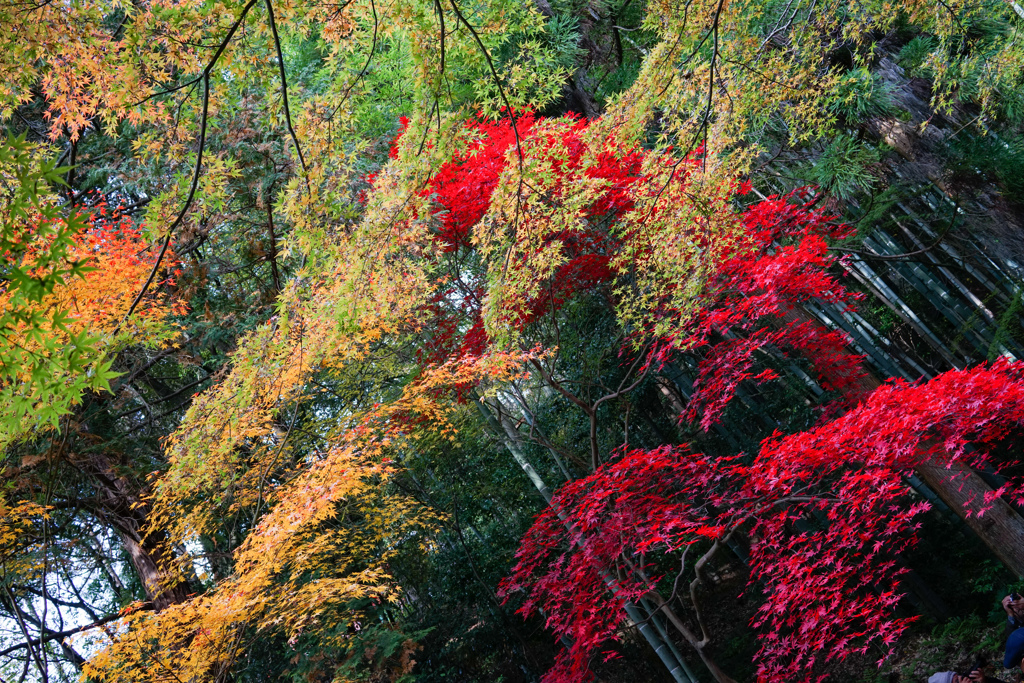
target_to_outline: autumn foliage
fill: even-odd
[[[824,329],[821,325],[791,318],[793,311],[803,303],[815,300],[848,307],[861,297],[847,289],[830,269],[837,259],[829,252],[827,240],[841,240],[850,235],[849,227],[835,222],[834,217],[807,204],[808,194],[800,192],[755,203],[742,214],[744,238],[718,268],[693,320],[674,342],[702,353],[686,418],[699,423],[706,430],[716,421],[742,381],[764,382],[776,376],[772,370],[753,373],[755,353],[767,350],[799,356],[809,361],[821,385],[851,406],[860,394],[859,381],[863,374],[859,357],[848,350],[849,338],[841,331]]]
[[[660,587],[676,593],[676,570],[651,567],[662,553],[684,552],[679,574],[687,573],[702,554],[740,534],[752,539],[748,592],[765,597],[753,624],[760,636],[759,680],[812,680],[814,664],[867,651],[874,642],[890,648],[913,619],[893,614],[902,594],[899,577],[908,569],[898,559],[914,542],[920,516],[930,505],[912,496],[902,479],[921,463],[987,465],[986,450],[1024,422],[1024,366],[1000,360],[989,367],[949,372],[925,384],[898,382],[884,386],[844,416],[805,433],[769,439],[749,465],[741,459],[713,458],[680,447],[626,452],[590,476],[562,487],[523,540],[513,572],[501,587],[507,598],[525,592],[520,612],[527,616],[543,611],[546,625],[571,643],[545,681],[585,681],[589,664],[605,642],[618,638],[624,615],[616,601],[642,598]],[[599,577],[600,568],[613,568],[619,573],[614,593]],[[1018,500],[1023,493],[1017,484],[1002,491]],[[692,628],[704,628],[698,616]]]
[[[748,591],[766,596],[754,625],[760,634],[759,675],[762,680],[802,680],[824,660],[891,646],[913,619],[894,616],[901,597],[899,556],[914,544],[919,516],[929,505],[912,497],[902,479],[922,463],[985,465],[981,449],[968,456],[967,443],[983,448],[1021,422],[1021,368],[1002,361],[988,368],[948,373],[925,385],[892,384],[866,396],[860,357],[849,350],[849,337],[793,315],[800,305],[816,299],[846,309],[860,299],[839,280],[828,244],[852,234],[803,191],[759,201],[740,211],[723,203],[713,221],[735,227],[705,243],[721,254],[699,289],[687,291],[686,308],[678,306],[680,287],[667,282],[661,295],[644,300],[652,319],[648,333],[663,336],[647,363],[657,366],[676,348],[696,355],[697,375],[685,418],[710,430],[743,383],[778,380],[774,370],[754,370],[758,353],[802,359],[834,401],[821,414],[822,426],[807,433],[767,440],[752,465],[735,458],[711,458],[678,446],[625,452],[589,476],[562,486],[524,540],[513,572],[501,587],[506,599],[525,591],[524,616],[543,614],[546,625],[571,644],[544,680],[583,681],[603,642],[618,638],[626,619],[622,604],[643,600],[659,588],[674,594],[679,581],[652,558],[684,551],[681,573],[692,572],[699,557],[738,535],[753,539]],[[508,247],[509,270],[549,274],[548,289],[528,289],[511,308],[505,293],[500,327],[531,325],[575,296],[600,292],[614,302],[616,282],[637,259],[653,259],[658,251],[634,225],[665,210],[647,204],[660,173],[640,170],[668,166],[668,160],[644,161],[642,153],[587,155],[586,122],[546,122],[521,118],[522,145],[536,155],[522,163],[543,165],[545,201],[565,203],[583,227],[554,229],[545,213],[525,200],[514,244]],[[472,248],[468,238],[490,214],[498,182],[515,183],[517,160],[510,123],[470,124],[478,139],[464,156],[443,167],[425,191],[441,208],[438,239],[444,252]],[[437,294],[432,305],[433,360],[466,358],[484,352],[482,289],[462,299],[457,314],[443,307],[452,294]],[[603,180],[586,203],[565,197],[563,188]],[[700,158],[683,161],[679,182],[685,187]],[[710,637],[699,617],[690,626],[704,642]],[[722,196],[748,189],[737,183],[718,192]]]
[[[1011,443],[1024,429],[1019,177],[1024,173],[1024,13],[1016,2],[848,0],[844,3],[420,0],[182,2],[178,0],[0,2],[0,560],[0,672],[26,680],[401,683],[416,679],[564,683],[651,681],[819,681],[827,670],[870,667],[920,624],[906,592],[944,619],[915,551],[958,543],[938,536],[958,514],[998,559],[968,589],[1024,572],[1024,485]],[[929,486],[950,509],[931,510]]]
[[[396,399],[353,417],[327,450],[289,473],[281,483],[260,482],[260,494],[274,503],[234,554],[234,573],[209,592],[156,613],[141,610],[125,618],[122,632],[96,636],[94,645],[102,651],[88,662],[87,675],[101,681],[156,681],[214,677],[246,654],[239,645],[245,633],[255,634],[258,639],[282,637],[293,643],[304,637],[315,637],[320,646],[358,659],[353,634],[373,623],[373,608],[397,602],[401,589],[388,569],[389,562],[411,546],[423,553],[429,533],[438,526],[440,515],[389,485],[398,470],[397,458],[404,448],[414,448],[424,434],[418,427],[425,424],[451,442],[457,437],[449,422],[454,407],[438,399],[438,390],[469,383],[508,380],[519,375],[529,356],[499,355],[430,369]],[[203,521],[190,514],[174,531],[196,529]],[[165,489],[163,497],[175,494]]]
[[[910,495],[902,478],[922,463],[987,465],[984,449],[1024,419],[1024,380],[1020,366],[1007,362],[943,375],[925,384],[893,383],[866,396],[860,357],[850,351],[848,337],[794,317],[799,306],[813,299],[848,308],[859,298],[844,285],[828,245],[851,234],[802,190],[743,206],[746,185],[706,170],[707,154],[648,153],[577,117],[542,119],[529,112],[493,121],[477,117],[456,130],[457,150],[409,198],[398,198],[402,161],[415,144],[405,127],[393,145],[390,164],[373,177],[358,237],[331,244],[332,271],[311,291],[283,291],[280,317],[259,327],[236,348],[231,373],[196,399],[169,443],[170,467],[154,484],[152,519],[179,545],[216,531],[221,516],[252,517],[252,530],[232,555],[232,573],[202,594],[156,613],[142,611],[127,617],[87,668],[97,680],[135,680],[147,659],[162,662],[154,677],[212,678],[238,661],[242,637],[318,638],[340,652],[353,652],[352,632],[376,607],[398,600],[402,588],[387,566],[400,550],[436,529],[442,517],[393,487],[402,453],[426,439],[457,439],[452,420],[472,402],[539,375],[557,349],[526,348],[527,334],[553,327],[566,308],[590,297],[614,308],[626,334],[620,352],[643,378],[685,353],[695,360],[693,393],[680,419],[710,431],[743,385],[781,379],[757,363],[762,356],[805,363],[828,397],[815,430],[767,439],[756,456],[711,457],[676,444],[593,456],[594,470],[558,489],[525,537],[499,593],[526,617],[538,616],[566,644],[544,681],[586,681],[593,662],[629,625],[625,606],[654,602],[702,657],[709,639],[698,594],[705,562],[741,537],[750,541],[749,594],[758,598],[759,680],[812,680],[818,663],[893,644],[913,619],[894,615],[901,598],[902,553],[914,545],[920,516],[929,506]],[[339,417],[326,444],[299,461],[289,457],[293,426],[317,372],[350,382],[378,364],[376,349],[416,337],[414,379],[399,394]],[[81,244],[106,258],[86,290],[59,290],[62,303],[99,327],[117,325],[127,302],[117,294],[147,268],[132,226],[100,219]],[[159,298],[135,326],[179,311]],[[681,590],[689,593],[691,607],[670,611]],[[167,574],[179,578],[189,570],[187,554]]]
[[[160,274],[159,289],[137,300],[137,284],[151,273],[155,264],[139,225],[119,207],[108,207],[105,198],[89,197],[91,206],[62,207],[56,197],[37,186],[43,182],[57,183],[60,177],[50,164],[37,169],[30,144],[16,140],[0,150],[0,177],[8,176],[18,188],[0,198],[2,233],[0,251],[7,264],[5,281],[0,286],[0,325],[3,329],[0,356],[0,389],[5,397],[0,424],[0,445],[39,429],[50,428],[79,401],[84,390],[105,390],[114,374],[110,369],[110,357],[132,340],[141,339],[152,348],[160,348],[178,337],[178,328],[168,320],[185,312],[185,304],[175,298],[170,270],[176,267],[174,255],[170,254]]]
[[[678,681],[687,658],[700,659],[719,683],[734,683],[712,658],[704,592],[708,564],[728,552],[744,556],[744,596],[755,603],[757,681],[820,681],[823,663],[891,649],[917,618],[900,612],[906,563],[928,506],[904,482],[918,467],[999,468],[989,452],[1024,423],[1024,363],[1003,358],[914,383],[895,379],[874,390],[848,335],[810,320],[802,309],[812,302],[850,313],[860,301],[834,248],[856,232],[826,208],[820,187],[755,199],[746,176],[758,151],[742,137],[743,116],[711,116],[712,87],[702,121],[685,114],[706,91],[675,75],[713,34],[717,59],[721,20],[746,37],[727,5],[697,4],[708,32],[686,60],[679,40],[658,42],[626,97],[608,97],[604,116],[539,115],[575,76],[561,61],[498,75],[491,52],[546,60],[545,33],[559,22],[522,7],[475,8],[468,19],[456,4],[352,3],[336,8],[284,4],[275,16],[293,26],[283,45],[270,1],[204,13],[198,5],[157,2],[122,10],[113,34],[96,27],[112,17],[92,2],[70,9],[44,3],[33,26],[0,10],[0,20],[29,34],[25,75],[0,85],[0,114],[41,94],[50,141],[67,138],[71,157],[104,127],[146,128],[131,140],[132,155],[162,168],[137,212],[62,186],[75,170],[37,161],[46,151],[20,139],[1,150],[0,181],[17,181],[3,203],[0,380],[6,403],[0,445],[30,452],[9,491],[31,490],[39,500],[0,506],[0,560],[30,550],[44,559],[9,567],[47,577],[50,547],[30,539],[34,523],[48,540],[52,510],[79,510],[83,493],[53,502],[49,463],[67,463],[92,486],[90,514],[110,526],[103,537],[143,579],[116,594],[128,606],[94,620],[79,670],[96,682],[233,680],[246,658],[273,642],[276,672],[296,679],[400,681],[414,669],[417,646],[394,614],[429,609],[433,596],[410,591],[421,558],[461,552],[487,599],[472,618],[507,622],[504,605],[545,626],[559,642],[544,683],[584,683],[638,632],[656,652],[686,650],[660,659]],[[485,581],[476,564],[459,516],[462,483],[434,498],[414,474],[439,480],[433,459],[459,462],[468,442],[487,467],[507,455],[533,488],[497,523],[526,519],[490,570],[507,574],[498,586]],[[355,35],[375,54],[415,53],[418,97],[434,88],[431,105],[402,118],[384,161],[386,140],[353,143],[367,109],[348,99],[371,65],[353,67]],[[679,442],[723,432],[740,396],[796,378],[817,392],[795,434],[776,431],[755,449],[718,452]],[[795,69],[790,89],[747,93],[749,111],[800,119],[793,139],[831,125],[820,98],[845,80],[831,65],[816,78],[803,47],[793,46],[793,63],[766,56],[765,64]],[[454,60],[487,105],[441,113],[445,58]],[[139,391],[131,382],[170,357],[183,386],[173,391]],[[140,466],[104,430],[143,430],[156,455]],[[373,666],[372,629],[386,632],[399,664]],[[1000,497],[1024,504],[1024,486],[1012,480],[975,503],[982,510]],[[307,51],[325,63],[308,70],[285,68],[286,54]],[[289,77],[309,80],[302,107],[288,107]],[[62,41],[75,20],[92,22],[79,50]],[[177,286],[181,277],[206,306],[200,322]],[[280,113],[280,128],[261,137],[254,122]],[[243,268],[220,259],[225,244],[250,259]],[[228,276],[256,283],[248,293],[228,292]],[[208,306],[220,298],[246,315],[220,315]],[[56,426],[78,444],[43,443]],[[713,59],[708,79],[738,76]],[[107,395],[117,374],[128,376],[116,401]],[[677,398],[667,374],[690,375]],[[256,91],[280,93],[281,103],[265,107]],[[514,42],[501,35],[508,21],[520,31]],[[248,51],[231,49],[236,30]]]
[[[1010,363],[948,373],[926,384],[894,383],[867,395],[861,357],[850,350],[848,336],[794,315],[802,304],[816,300],[848,309],[862,297],[845,287],[828,244],[850,237],[852,230],[820,207],[809,191],[800,191],[737,207],[750,188],[730,180],[709,188],[702,151],[682,159],[621,150],[577,119],[546,121],[527,113],[515,122],[469,122],[470,144],[435,174],[421,194],[437,206],[434,240],[443,255],[475,249],[503,264],[483,282],[456,278],[441,282],[428,307],[426,362],[469,362],[556,312],[573,297],[598,295],[616,306],[627,322],[642,313],[647,323],[632,339],[655,338],[642,368],[658,368],[680,350],[697,359],[693,392],[682,418],[711,430],[743,383],[779,380],[776,371],[758,368],[758,355],[804,361],[832,401],[819,412],[820,426],[808,432],[766,440],[756,458],[714,458],[680,447],[622,451],[592,474],[561,487],[524,539],[513,571],[500,588],[507,601],[524,592],[521,614],[539,616],[568,645],[545,681],[583,681],[605,642],[618,639],[627,620],[623,605],[679,591],[679,576],[690,574],[699,585],[701,565],[729,541],[741,536],[752,540],[748,593],[765,596],[753,625],[760,635],[759,680],[810,680],[820,662],[892,646],[914,618],[894,616],[902,596],[900,556],[915,543],[919,517],[929,506],[911,495],[902,478],[923,463],[988,465],[983,450],[1024,419],[1021,368]],[[703,210],[680,216],[677,196],[698,191],[709,199]],[[696,273],[679,282],[664,264],[686,252]],[[689,630],[699,648],[709,641],[695,595]],[[657,558],[681,554],[678,575]],[[491,225],[514,225],[511,237],[493,233]],[[689,239],[694,251],[677,251]],[[672,186],[682,194],[661,197]]]

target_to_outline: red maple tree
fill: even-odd
[[[987,448],[1024,423],[1024,364],[1001,360],[989,366],[948,372],[923,385],[898,381],[881,387],[859,406],[839,418],[807,432],[767,439],[752,464],[737,458],[714,458],[679,447],[629,451],[585,478],[563,486],[523,539],[512,574],[501,583],[501,595],[526,594],[519,612],[527,616],[543,611],[547,626],[570,643],[544,681],[585,681],[591,660],[605,642],[618,638],[625,616],[617,604],[624,599],[637,600],[659,589],[678,595],[677,575],[658,576],[651,573],[652,560],[666,553],[683,556],[680,574],[700,581],[701,561],[716,552],[732,535],[743,532],[751,541],[749,590],[764,597],[753,624],[759,634],[758,680],[822,680],[813,669],[819,661],[864,652],[874,643],[890,647],[913,619],[893,616],[900,597],[899,578],[906,571],[897,558],[916,542],[917,519],[929,503],[914,498],[902,479],[921,463],[988,465]],[[691,630],[708,639],[694,592]],[[619,577],[615,592],[609,591],[599,574],[606,567],[615,567]],[[1024,499],[1020,484],[1011,484],[996,492]]]
[[[737,533],[751,540],[749,591],[764,597],[753,623],[762,644],[757,659],[759,680],[815,680],[818,662],[893,644],[913,619],[895,617],[902,567],[896,559],[916,542],[917,519],[929,506],[913,497],[902,479],[921,463],[986,465],[986,448],[1024,420],[1024,365],[1000,361],[990,366],[948,373],[922,385],[895,382],[864,396],[861,358],[849,350],[848,336],[799,319],[793,311],[811,299],[849,307],[859,298],[838,280],[827,244],[851,233],[802,191],[767,199],[735,213],[743,232],[715,268],[694,311],[654,310],[662,320],[678,316],[677,335],[650,344],[643,369],[655,368],[679,348],[698,357],[694,392],[683,418],[709,429],[718,419],[743,382],[778,379],[773,370],[758,371],[757,352],[805,358],[822,387],[837,396],[815,430],[766,440],[756,458],[715,458],[674,446],[624,452],[586,477],[563,486],[522,541],[514,568],[499,590],[506,599],[523,593],[522,615],[543,613],[546,624],[568,644],[544,681],[585,681],[592,659],[608,641],[617,639],[627,618],[621,605],[650,600],[700,653],[711,638],[701,617],[698,593],[702,568]],[[553,166],[559,179],[548,191],[553,200],[580,175],[607,180],[606,189],[588,209],[587,229],[546,234],[545,240],[558,243],[566,258],[542,293],[508,314],[522,327],[559,310],[572,296],[595,292],[610,297],[615,252],[628,237],[611,229],[617,219],[636,209],[633,198],[644,195],[641,152],[602,155],[585,169],[580,163],[586,121],[575,121],[557,143],[563,152]],[[422,192],[437,204],[440,227],[435,238],[445,255],[472,251],[471,233],[487,212],[517,134],[504,120],[468,122],[478,142],[440,169]],[[485,354],[489,343],[481,316],[483,288],[460,276],[441,284],[432,303],[422,360],[437,364]],[[521,138],[545,134],[528,112],[517,119]],[[682,562],[679,572],[660,574],[666,554]],[[676,603],[684,575],[690,588],[685,605]],[[546,141],[534,139],[533,148],[543,155]],[[1014,485],[995,493],[1021,495]]]

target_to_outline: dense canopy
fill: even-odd
[[[812,0],[350,0],[2,1],[0,16],[0,681],[544,681],[791,681],[911,679],[928,637],[984,638],[991,605],[1024,578],[1024,306],[1024,8],[1005,0],[816,3]]]

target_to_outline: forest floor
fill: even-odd
[[[859,681],[859,683],[924,683],[932,673],[943,671],[967,671],[979,655],[990,663],[989,674],[1009,683],[1016,681],[1017,670],[1002,669],[1003,650],[1007,634],[1006,623],[996,624],[976,614],[965,617],[958,617],[933,627],[930,632],[917,634],[907,637],[898,647],[894,655],[879,668],[866,657],[858,664],[863,667],[859,678],[854,671],[847,670],[847,675],[834,676],[835,680]]]

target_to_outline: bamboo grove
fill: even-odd
[[[1024,575],[1024,469],[1024,317],[1024,10],[1014,1],[612,0],[242,0],[3,0],[0,4],[0,252],[0,681],[364,681],[869,681],[933,628],[984,614],[995,585],[1017,586]]]

